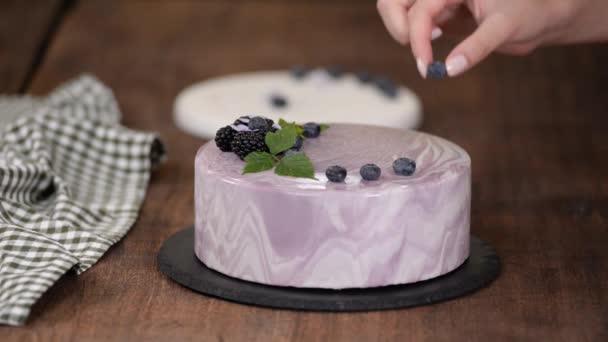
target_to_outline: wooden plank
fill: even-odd
[[[62,0],[45,0],[23,2],[18,0],[5,0],[0,3],[0,61],[0,93],[14,93],[20,91],[37,57],[39,51],[58,11],[61,7]]]
[[[377,16],[373,2],[272,2],[178,1],[89,1],[81,3],[61,28],[30,90],[40,94],[83,71],[90,71],[113,88],[121,104],[128,127],[160,132],[171,153],[168,163],[155,173],[139,220],[134,229],[95,266],[80,277],[65,276],[34,309],[27,329],[0,329],[9,338],[43,337],[49,340],[88,339],[141,340],[238,340],[251,341],[292,340],[296,341],[443,340],[541,340],[588,341],[608,339],[608,231],[605,226],[608,215],[608,122],[605,92],[607,45],[549,48],[524,58],[494,57],[462,78],[434,82],[420,80],[408,50],[392,43]],[[290,312],[243,306],[197,295],[171,282],[156,271],[155,255],[163,240],[193,222],[193,157],[202,141],[185,135],[171,124],[172,101],[181,88],[202,78],[242,71],[285,67],[299,62],[311,65],[340,64],[351,70],[364,69],[389,75],[413,88],[422,98],[426,115],[423,130],[454,140],[469,151],[473,161],[472,231],[495,246],[503,259],[504,272],[495,284],[473,295],[441,304],[405,310],[348,314]],[[443,39],[436,43],[440,52],[455,42]]]

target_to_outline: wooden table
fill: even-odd
[[[112,0],[68,1],[72,7],[61,1],[46,1],[34,6],[14,0],[0,4],[0,92],[26,91],[41,95],[81,72],[90,72],[113,88],[124,112],[124,124],[132,128],[159,132],[169,148],[170,160],[154,174],[140,219],[125,239],[109,250],[97,265],[79,277],[69,273],[35,305],[27,326],[20,328],[0,327],[1,340],[104,340],[317,341],[489,340],[608,341],[608,48],[605,44],[544,49],[524,58],[495,56],[461,78],[441,81],[423,81],[418,75],[409,51],[391,41],[378,18],[373,1],[245,1],[126,1]],[[297,63],[313,65],[339,64],[350,70],[364,69],[389,75],[412,88],[423,100],[426,115],[423,130],[448,138],[469,150],[473,163],[472,231],[495,246],[503,260],[503,273],[494,284],[473,295],[436,305],[404,310],[348,314],[291,312],[239,305],[196,294],[172,282],[157,271],[155,255],[164,239],[193,222],[193,156],[202,141],[184,134],[172,125],[172,102],[179,90],[195,81],[227,73],[287,67]],[[435,46],[443,54],[454,41],[442,38]]]

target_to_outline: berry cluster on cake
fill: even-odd
[[[217,132],[215,140],[201,147],[195,160],[195,254],[207,267],[236,278],[268,285],[331,289],[362,288],[411,283],[433,278],[452,271],[462,264],[469,255],[470,189],[471,185],[470,158],[463,149],[444,139],[420,132],[363,125],[334,124],[330,127],[316,123],[298,124],[252,116],[240,118]]]

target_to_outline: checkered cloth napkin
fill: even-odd
[[[61,87],[45,98],[21,97],[0,97],[0,324],[22,325],[27,318],[31,307],[51,285],[70,269],[80,274],[96,263],[109,247],[121,239],[134,223],[145,194],[151,170],[163,157],[163,148],[155,135],[131,130],[119,125],[120,112],[111,91],[94,78],[85,75]]]

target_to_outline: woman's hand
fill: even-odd
[[[430,41],[442,34],[441,27],[451,22],[463,20],[463,12],[475,21],[476,29],[450,52],[446,60],[446,67],[449,76],[455,76],[467,70],[478,63],[494,51],[517,55],[527,54],[540,45],[588,41],[608,38],[608,0],[425,0],[378,0],[377,6],[386,27],[395,40],[404,45],[410,43],[421,76],[426,77],[427,66],[434,60]]]

